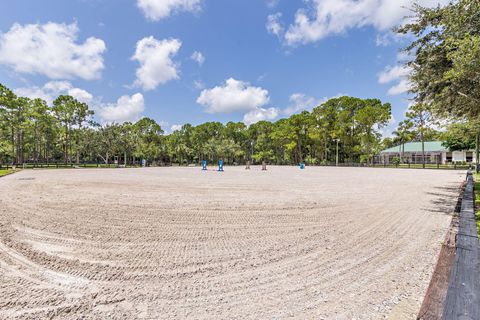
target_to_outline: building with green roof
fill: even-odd
[[[425,163],[429,164],[436,163],[444,164],[458,162],[466,162],[468,163],[475,162],[473,150],[451,151],[443,145],[443,141],[425,141],[424,145]],[[378,157],[378,162],[387,164],[392,163],[394,158],[401,158],[402,163],[423,164],[422,157],[423,156],[422,149],[422,142],[408,142],[403,144],[383,150]]]

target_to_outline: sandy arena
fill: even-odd
[[[286,319],[414,319],[422,301],[455,206],[464,172],[428,170],[350,168],[271,167],[264,173],[257,166],[248,172],[242,167],[226,167],[223,173],[192,168],[30,170],[0,178],[0,319]]]

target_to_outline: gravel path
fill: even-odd
[[[464,173],[451,171],[353,168],[270,167],[264,173],[257,166],[248,171],[238,167],[226,167],[223,173],[212,171],[203,172],[198,168],[87,169],[67,170],[27,170],[0,179],[0,319],[56,318],[61,319],[135,318],[148,319],[354,319],[415,318],[429,282],[443,238],[449,225]]]

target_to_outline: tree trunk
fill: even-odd
[[[73,153],[72,144],[70,140],[69,145],[69,159],[68,157],[69,163],[72,163],[72,159]]]
[[[476,138],[476,157],[475,172],[478,173],[479,173],[480,169],[479,163],[480,147],[480,131],[477,131]]]
[[[298,140],[297,146],[298,158],[300,163],[303,163],[303,159],[302,148],[301,141],[300,137],[297,137],[297,142]]]
[[[37,152],[37,128],[35,124],[34,131],[34,161],[35,165],[36,165],[38,161],[37,157],[38,159]]]
[[[16,146],[16,162],[17,164],[21,164],[22,163],[21,150],[21,130],[19,130],[17,131]]]
[[[65,164],[67,164],[68,158],[68,138],[69,140],[68,133],[68,128],[66,125],[65,130],[65,139],[64,152],[64,156]]]
[[[325,140],[325,144],[324,148],[325,146],[324,154],[324,158],[325,162],[329,161],[327,159],[327,140]]]
[[[367,165],[371,165],[372,164],[371,157],[371,146],[369,141],[367,144]]]
[[[15,132],[13,127],[12,126],[11,135],[12,152],[13,160],[13,161],[16,165],[16,157],[15,140]]]
[[[422,145],[422,165],[424,169],[425,167],[425,155],[424,144],[424,140],[423,131],[420,133]]]
[[[78,143],[76,145],[76,162],[78,166],[80,161],[80,156],[79,152]]]
[[[24,132],[22,129],[21,134],[21,159],[22,165],[25,161],[24,150]]]
[[[403,160],[404,156],[403,158],[404,152],[404,142],[402,142],[401,151],[400,159],[400,163],[403,163]]]

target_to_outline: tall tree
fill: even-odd
[[[82,126],[89,116],[93,115],[93,111],[89,110],[88,105],[80,102],[71,96],[67,95],[62,95],[54,100],[52,109],[55,116],[62,126],[64,133],[64,157],[65,163],[71,162],[72,150],[72,146],[71,142],[72,138],[72,134],[74,127],[78,127],[80,133]],[[80,135],[77,135],[75,141],[76,146],[78,149],[79,140],[81,140]],[[77,163],[78,161],[78,152],[77,154]]]
[[[407,63],[412,72],[410,79],[413,85],[412,89],[418,103],[429,105],[438,115],[446,117],[467,118],[472,122],[480,123],[480,14],[480,0],[457,0],[443,7],[425,8],[418,5],[414,6],[414,19],[409,23],[397,29],[400,34],[411,34],[416,38],[406,49],[407,53],[413,56],[413,60]],[[476,148],[477,172],[478,167],[480,148],[480,126],[476,125]]]
[[[410,106],[409,110],[407,111],[406,116],[411,122],[413,128],[417,134],[418,139],[421,143],[422,149],[422,164],[425,168],[425,138],[427,134],[431,129],[434,120],[430,111],[426,105],[419,104],[415,104]]]
[[[374,144],[379,143],[380,136],[377,130],[382,128],[387,125],[391,117],[391,105],[388,103],[383,104],[379,99],[366,99],[364,101],[365,105],[361,108],[358,111],[355,118],[358,125],[358,128],[361,134],[361,139],[366,148],[366,155],[367,163],[372,163],[373,159],[372,151]]]
[[[398,124],[397,130],[394,131],[393,134],[395,137],[394,141],[401,144],[400,153],[400,160],[403,164],[404,160],[404,149],[405,143],[406,143],[413,140],[415,135],[413,129],[414,125],[412,121],[408,119],[405,119]]]

